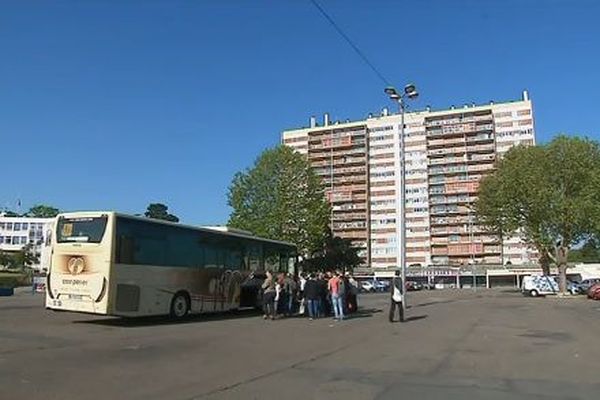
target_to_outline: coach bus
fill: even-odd
[[[46,288],[46,307],[50,309],[128,317],[138,316],[169,315],[179,319],[190,313],[227,311],[241,307],[259,307],[261,303],[260,287],[266,270],[274,272],[294,272],[297,247],[290,243],[256,237],[248,232],[222,228],[203,228],[110,212],[76,212],[59,215],[56,220],[50,268]]]

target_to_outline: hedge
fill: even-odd
[[[0,287],[5,288],[12,288],[22,286],[26,286],[31,285],[31,278],[25,274],[13,273],[0,273]]]

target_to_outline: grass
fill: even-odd
[[[12,288],[22,286],[27,286],[31,284],[30,279],[27,275],[22,273],[8,272],[0,272],[0,287],[5,288]]]

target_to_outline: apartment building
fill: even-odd
[[[39,256],[40,262],[31,268],[41,270],[48,267],[50,260],[50,246],[52,230],[54,225],[54,218],[13,217],[10,217],[0,214],[0,251],[11,253],[19,251],[27,244],[31,244],[34,252]]]
[[[399,148],[400,116],[384,110],[377,116],[370,115],[363,121],[331,122],[327,114],[320,126],[312,116],[309,127],[283,131],[282,142],[307,156],[315,170],[322,177],[327,189],[327,196],[332,205],[331,226],[336,235],[350,239],[359,248],[366,265],[376,268],[385,268],[397,265],[396,229],[399,223],[396,213],[396,202],[399,196],[405,203],[407,264],[432,265],[498,264],[509,262],[517,265],[531,262],[537,256],[518,237],[504,238],[487,233],[477,224],[472,208],[481,178],[493,170],[495,160],[516,144],[535,145],[532,105],[526,91],[521,100],[468,106],[435,111],[429,109],[405,113],[405,193],[397,193],[396,177],[401,167],[395,163],[394,151]]]

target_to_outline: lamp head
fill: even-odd
[[[404,91],[406,96],[411,99],[418,97],[418,93],[414,84],[409,84],[405,86]]]
[[[391,96],[395,94],[397,95],[397,92],[395,88],[390,86],[388,88],[387,86],[384,90],[385,93]]]

